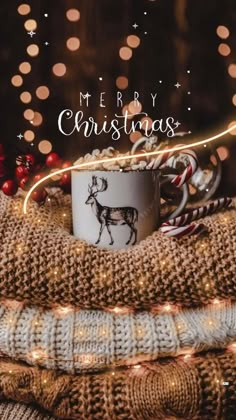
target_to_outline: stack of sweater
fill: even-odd
[[[27,215],[23,214],[21,195],[13,199],[0,196],[0,388],[0,412],[3,419],[13,410],[15,419],[80,419],[89,420],[106,419],[155,420],[159,419],[230,420],[235,418],[236,402],[236,306],[234,302],[236,287],[234,276],[236,265],[236,231],[234,207],[204,219],[209,232],[205,236],[180,239],[168,238],[157,232],[129,250],[113,251],[99,249],[75,238],[71,233],[71,208],[70,197],[52,190],[49,199],[42,208],[33,203],[29,204]]]

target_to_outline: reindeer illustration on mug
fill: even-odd
[[[126,244],[126,245],[130,244],[133,237],[134,237],[132,244],[133,246],[137,240],[137,230],[135,224],[138,220],[138,210],[132,207],[110,207],[101,205],[96,198],[98,194],[103,192],[107,190],[108,186],[107,179],[103,178],[98,178],[101,180],[101,184],[100,189],[96,176],[92,176],[92,185],[88,185],[88,189],[89,195],[85,203],[92,206],[92,210],[100,224],[100,229],[98,238],[96,244],[100,242],[105,226],[107,230],[110,237],[110,245],[113,245],[114,241],[113,237],[111,232],[110,225],[118,226],[119,225],[127,225],[130,229],[130,236]]]

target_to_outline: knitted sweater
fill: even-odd
[[[160,303],[177,303],[187,306],[210,303],[213,298],[235,298],[236,290],[235,272],[236,268],[236,239],[235,208],[203,219],[210,233],[205,237],[191,237],[178,240],[166,237],[158,231],[139,244],[127,250],[113,251],[99,249],[73,237],[70,232],[71,226],[71,207],[70,198],[56,193],[46,205],[40,208],[36,203],[29,203],[27,216],[22,213],[22,198],[11,199],[0,194],[0,296],[25,300],[42,305],[55,303],[76,305],[87,308],[120,305],[142,306]]]
[[[27,406],[22,404],[10,402],[4,402],[0,403],[0,419],[3,420],[55,420],[54,418],[45,414],[44,414],[37,409],[31,406]]]
[[[236,404],[236,354],[230,352],[216,356],[212,354],[191,359],[149,364],[140,368],[94,375],[71,376],[53,371],[27,367],[21,364],[0,360],[0,400],[10,399],[30,403],[36,403],[59,418],[85,420],[166,420],[174,417],[191,420],[235,420]]]
[[[70,372],[78,372],[84,370],[98,369],[117,364],[135,364],[141,361],[154,360],[161,356],[174,356],[188,352],[200,351],[212,348],[222,348],[236,340],[236,304],[215,304],[200,310],[188,310],[175,314],[154,314],[147,312],[121,315],[97,310],[85,310],[64,312],[60,310],[41,310],[36,307],[27,306],[23,307],[15,302],[7,301],[0,305],[0,352],[9,357],[23,360],[31,364],[37,364],[48,368],[64,370]]]

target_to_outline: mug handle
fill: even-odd
[[[181,188],[183,193],[182,199],[179,205],[173,213],[169,216],[167,220],[169,220],[176,217],[180,215],[186,206],[188,201],[189,201],[189,188],[187,183],[184,183]],[[162,175],[162,178],[160,182],[160,186],[161,186],[168,182],[172,182],[176,175],[172,175],[171,174],[167,175]]]

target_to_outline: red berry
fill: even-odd
[[[68,160],[66,161],[64,161],[62,165],[62,169],[64,169],[72,166],[72,162]]]
[[[43,178],[44,178],[45,175],[43,173],[39,173],[35,175],[33,179],[34,183],[38,182],[39,181]]]
[[[46,163],[47,167],[52,168],[59,167],[61,164],[61,160],[58,154],[56,153],[51,153],[47,156],[46,161]]]
[[[36,159],[35,159],[34,155],[30,154],[26,154],[28,155],[25,155],[26,166],[30,168],[30,169],[34,169],[36,163]]]
[[[24,177],[21,179],[20,179],[19,183],[19,187],[24,190],[27,191],[29,188],[29,178],[30,177],[26,176]]]
[[[31,196],[33,200],[40,204],[43,204],[44,203],[47,196],[47,193],[45,189],[38,189],[33,191]]]
[[[61,178],[60,181],[60,185],[62,186],[66,186],[70,184],[71,182],[71,174],[68,170],[68,172],[63,173]]]
[[[18,189],[18,187],[15,181],[11,180],[8,180],[4,182],[1,188],[4,194],[8,196],[12,196],[15,195]]]
[[[26,176],[29,172],[29,170],[23,165],[19,165],[21,166],[17,166],[15,170],[15,174],[18,180],[19,180]]]

